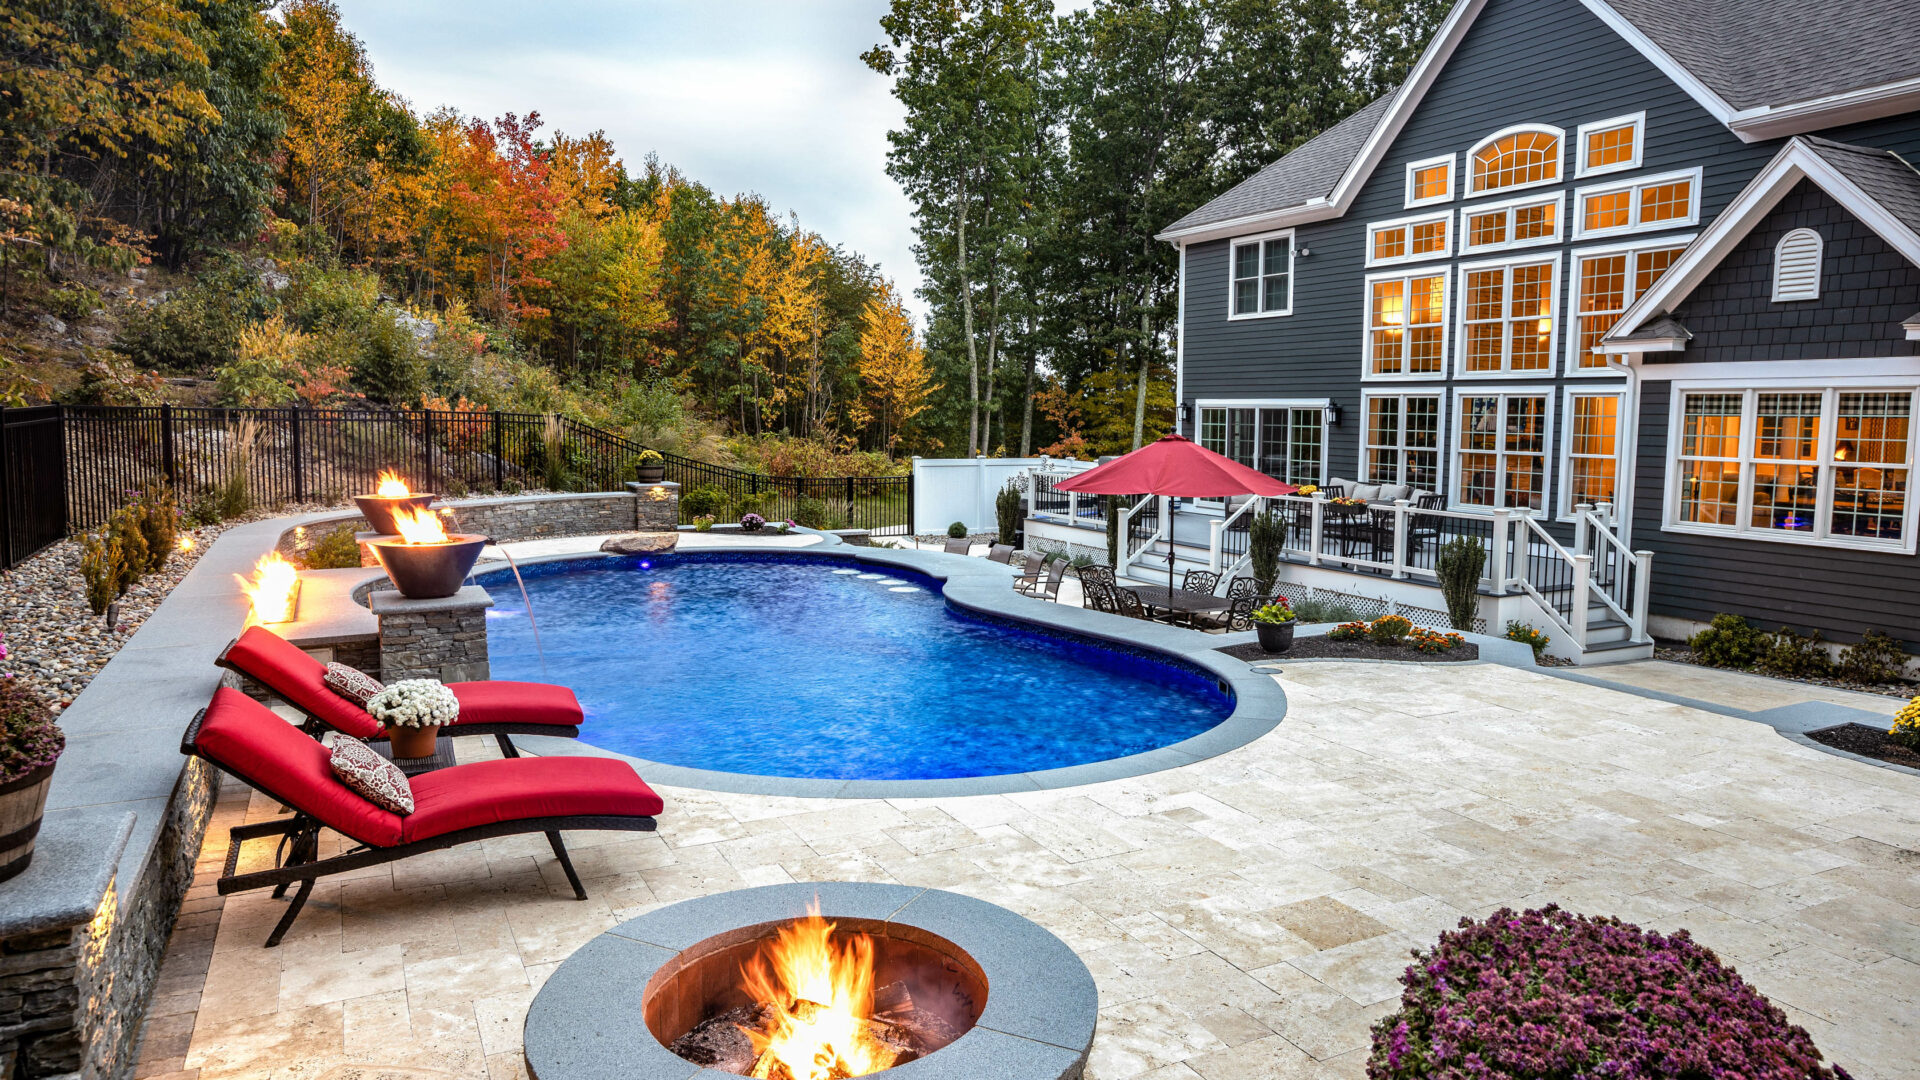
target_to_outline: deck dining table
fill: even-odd
[[[1196,593],[1160,586],[1127,586],[1127,588],[1139,597],[1143,605],[1151,609],[1189,617],[1195,614],[1229,611],[1233,602],[1226,597],[1209,594]]]

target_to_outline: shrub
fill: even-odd
[[[180,515],[173,490],[165,485],[158,485],[142,494],[139,501],[140,526],[147,544],[148,554],[146,568],[147,572],[156,572],[162,569],[177,547],[180,522]]]
[[[1920,750],[1920,696],[1916,696],[1898,711],[1888,732],[1888,738],[1896,744],[1915,750]]]
[[[1399,643],[1412,631],[1411,621],[1399,615],[1389,614],[1375,620],[1368,626],[1368,636],[1377,643],[1390,645]]]
[[[757,532],[765,526],[766,522],[765,518],[758,514],[749,512],[740,517],[738,523],[743,531],[750,532]]]
[[[0,677],[0,784],[11,782],[56,761],[65,748],[65,737],[44,702],[20,680],[12,677]]]
[[[214,512],[218,521],[229,520],[244,515],[251,508],[250,467],[259,439],[259,429],[251,415],[246,415],[228,430],[229,452],[226,477],[215,490],[213,496]]]
[[[1908,656],[1899,641],[1878,630],[1869,629],[1860,642],[1841,650],[1838,662],[1839,672],[1847,678],[1864,683],[1890,683],[1900,681],[1905,675]]]
[[[812,497],[802,497],[797,501],[793,519],[796,524],[811,529],[826,529],[828,520],[828,506],[823,500]]]
[[[1365,638],[1368,634],[1368,624],[1363,621],[1356,620],[1339,624],[1327,632],[1326,637],[1330,640],[1338,641],[1357,640]]]
[[[307,551],[303,559],[306,569],[354,568],[361,566],[361,553],[351,525],[342,525],[329,532]]]
[[[1791,678],[1830,677],[1835,667],[1817,630],[1809,636],[1800,635],[1783,625],[1778,632],[1771,636],[1765,649],[1756,662],[1757,669],[1772,675]]]
[[[690,489],[682,497],[680,503],[681,512],[691,520],[701,516],[717,516],[725,507],[727,500],[726,494],[719,488],[712,486],[703,486]],[[803,507],[807,500],[802,500]]]
[[[716,518],[711,514],[697,516],[691,520],[696,531],[704,533],[711,531],[716,522]]]
[[[112,347],[140,367],[206,373],[234,359],[242,329],[266,316],[272,303],[252,275],[236,262],[206,272],[166,300],[150,305],[136,303],[126,306]]]
[[[1450,624],[1457,630],[1471,630],[1477,617],[1479,584],[1486,555],[1484,545],[1477,537],[1457,537],[1443,545],[1438,556],[1435,569],[1447,607]]]
[[[1422,627],[1412,629],[1407,642],[1420,653],[1433,654],[1448,651],[1464,643],[1463,635],[1454,632],[1442,633]]]
[[[1710,666],[1749,669],[1770,645],[1768,636],[1754,628],[1743,618],[1738,615],[1723,613],[1714,617],[1709,626],[1693,636],[1689,642],[1698,662]]]
[[[1014,538],[1020,527],[1022,500],[1021,492],[1010,482],[996,495],[995,506],[998,543],[1012,545],[1016,542]]]
[[[1360,615],[1358,611],[1349,605],[1336,601],[1332,601],[1317,597],[1308,597],[1292,603],[1296,614],[1301,621],[1308,623],[1339,623],[1360,621]]]
[[[1249,561],[1258,593],[1263,596],[1271,595],[1276,584],[1286,528],[1284,520],[1273,509],[1269,508],[1252,517],[1249,526]]]
[[[948,537],[957,539],[966,538],[969,534],[967,526],[963,522],[955,521],[948,526],[947,531]]]
[[[1531,646],[1536,661],[1542,659],[1551,639],[1547,634],[1531,625],[1515,620],[1510,620],[1506,626],[1505,636],[1507,640],[1523,643]]]
[[[1372,1080],[1411,1078],[1527,1077],[1531,1080],[1565,1080],[1603,1076],[1615,1080],[1697,1077],[1743,1077],[1773,1080],[1845,1080],[1845,1070],[1825,1067],[1809,1035],[1683,930],[1670,936],[1646,931],[1614,918],[1577,916],[1550,906],[1520,914],[1503,907],[1482,922],[1465,918],[1430,951],[1418,950],[1402,976],[1401,1009],[1374,1024],[1367,1073]]]
[[[118,541],[110,535],[97,535],[89,532],[82,539],[82,551],[80,567],[85,587],[86,598],[93,614],[102,616],[119,593],[120,568],[123,557]]]
[[[120,555],[116,568],[116,595],[122,595],[144,575],[149,564],[150,553],[142,523],[143,516],[137,503],[131,503],[115,512],[107,522],[107,530],[118,547]]]

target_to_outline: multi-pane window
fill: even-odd
[[[1322,406],[1200,407],[1199,441],[1202,446],[1289,483],[1297,484],[1320,483],[1323,478],[1323,453]]]
[[[1620,395],[1608,394],[1574,394],[1566,421],[1568,458],[1565,485],[1567,508],[1584,504],[1592,505],[1615,502],[1619,453]]]
[[[1523,130],[1498,138],[1475,150],[1471,156],[1470,193],[1479,194],[1556,181],[1559,177],[1561,135],[1557,131]]]
[[[1579,130],[1577,175],[1584,176],[1635,168],[1640,165],[1644,113],[1581,125]]]
[[[1588,255],[1576,255],[1575,303],[1578,328],[1574,369],[1600,370],[1606,368],[1606,356],[1596,350],[1601,338],[1611,329],[1628,306],[1663,275],[1684,249],[1684,245]]]
[[[1734,391],[1695,391],[1682,394],[1669,521],[1676,526],[1720,530],[1755,537],[1790,538],[1852,546],[1910,545],[1907,495],[1912,447],[1913,391],[1805,388]]]
[[[1407,176],[1406,205],[1410,207],[1420,205],[1450,201],[1453,196],[1452,170],[1454,158],[1450,156],[1408,164]]]
[[[1443,371],[1445,351],[1446,290],[1447,274],[1442,271],[1423,275],[1376,278],[1369,280],[1367,373],[1376,376],[1413,375],[1438,375]]]
[[[1468,253],[1553,243],[1560,239],[1561,195],[1546,198],[1511,202],[1463,212],[1462,251]]]
[[[1545,371],[1551,367],[1556,260],[1462,269],[1462,371],[1474,374]]]
[[[1417,490],[1434,491],[1439,490],[1439,466],[1441,398],[1429,395],[1371,396],[1367,399],[1364,472],[1366,483],[1405,484]]]
[[[1577,193],[1575,214],[1576,238],[1691,225],[1697,223],[1699,170],[1643,179],[1615,186],[1584,188]]]
[[[1291,304],[1292,233],[1277,236],[1236,242],[1232,250],[1232,313],[1235,317],[1289,313]]]
[[[1542,509],[1547,488],[1546,453],[1549,398],[1542,393],[1463,394],[1457,418],[1455,503],[1469,507]]]
[[[1398,221],[1369,226],[1368,266],[1433,258],[1444,258],[1451,254],[1450,237],[1451,216],[1444,213],[1435,217]]]

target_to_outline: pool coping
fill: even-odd
[[[626,761],[654,784],[751,795],[846,799],[897,799],[1009,794],[1080,786],[1161,772],[1215,757],[1253,742],[1282,723],[1288,706],[1285,692],[1272,676],[1255,671],[1245,662],[1215,650],[1255,635],[1211,635],[1022,596],[1011,589],[1015,573],[1009,566],[978,557],[919,550],[850,546],[834,537],[817,546],[795,549],[717,545],[686,554],[755,554],[897,568],[936,579],[948,606],[993,620],[1013,620],[1123,648],[1158,653],[1213,677],[1234,697],[1234,712],[1214,727],[1176,743],[1132,755],[1054,769],[974,777],[915,780],[870,780],[764,776],[674,765],[608,750],[584,740],[532,735],[514,737],[522,751],[544,755],[596,756]],[[519,563],[524,566],[567,560],[617,557],[585,552],[545,555]]]

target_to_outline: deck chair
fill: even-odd
[[[997,544],[991,546],[989,553],[986,557],[991,561],[1010,565],[1013,548],[1011,544]]]
[[[357,703],[333,691],[322,682],[326,666],[265,627],[253,626],[228,645],[216,660],[217,665],[249,677],[308,716],[307,731],[317,738],[326,728],[366,740],[384,739],[382,726]],[[520,756],[510,737],[515,734],[538,734],[577,738],[584,713],[572,690],[560,685],[499,680],[448,683],[460,706],[458,719],[446,729],[449,735],[494,735],[504,757]]]
[[[293,816],[232,827],[225,865],[215,887],[220,895],[271,887],[277,899],[298,885],[290,905],[265,941],[268,948],[277,945],[299,914],[317,879],[493,837],[531,833],[544,833],[578,899],[587,897],[561,838],[561,830],[653,831],[664,803],[627,763],[607,758],[577,757],[514,758],[455,765],[410,779],[416,809],[407,816],[395,814],[362,797],[332,774],[329,749],[242,692],[222,686],[191,722],[182,739],[181,753],[204,759],[293,810]],[[236,872],[244,842],[279,837],[275,867],[263,870]],[[333,829],[356,844],[341,855],[318,857],[320,830]]]
[[[972,544],[969,539],[961,538],[949,538],[944,543],[944,549],[945,554],[969,555]]]
[[[1025,595],[1044,600],[1057,601],[1060,588],[1068,563],[1064,559],[1052,561],[1047,567],[1044,579],[1032,586],[1022,590]]]
[[[1037,584],[1049,558],[1043,553],[1031,552],[1026,555],[1025,565],[1014,583],[1015,590],[1024,593]]]

